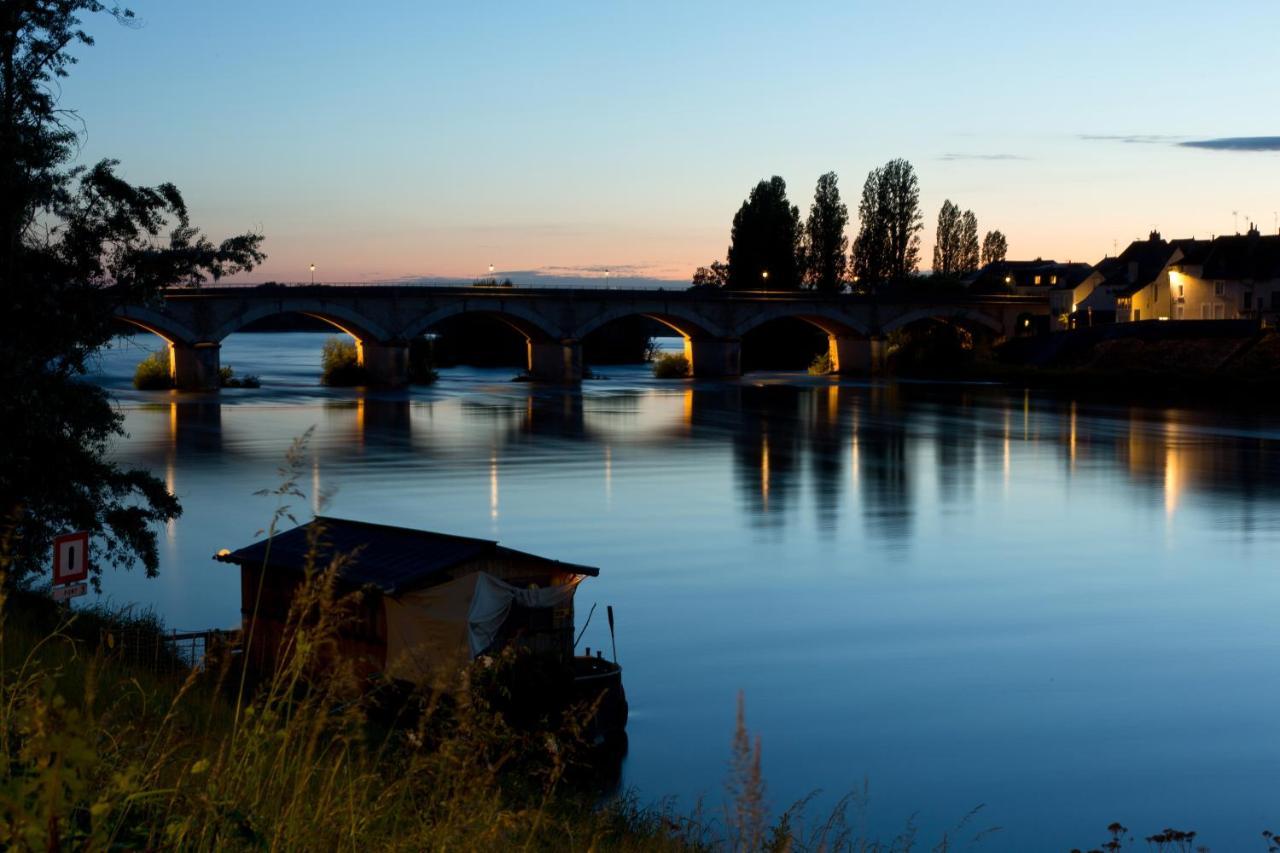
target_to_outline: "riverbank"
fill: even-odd
[[[707,825],[622,798],[598,809],[589,790],[575,783],[584,756],[570,731],[518,730],[509,725],[478,688],[458,702],[428,701],[417,707],[415,723],[394,725],[372,722],[378,693],[355,683],[348,672],[319,667],[343,605],[330,599],[329,615],[292,625],[290,657],[258,690],[247,691],[226,656],[194,671],[172,666],[159,619],[120,612],[69,612],[38,593],[11,592],[4,604],[0,730],[5,759],[0,768],[0,785],[6,792],[0,824],[0,844],[9,849],[376,849],[691,850],[703,847]],[[315,583],[312,604],[325,601],[324,583]],[[156,651],[154,656],[133,653],[140,647]]]
[[[964,378],[1066,392],[1078,397],[1109,401],[1122,400],[1149,405],[1226,405],[1280,410],[1280,333],[1245,321],[1170,323],[1151,321],[1089,328],[1009,341],[986,360],[976,360],[959,368]]]

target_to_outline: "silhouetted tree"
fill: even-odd
[[[769,180],[759,182],[734,217],[727,260],[729,287],[738,290],[765,289],[797,289],[800,283],[800,220],[798,208],[790,204],[787,198],[785,180],[775,175]]]
[[[978,237],[978,226],[976,216],[971,210],[966,210],[962,215],[960,224],[959,261],[958,274],[965,275],[974,272],[980,267],[980,253]]]
[[[903,159],[895,159],[868,174],[859,208],[860,230],[854,244],[854,270],[857,278],[868,284],[905,280],[917,271],[919,263],[919,232],[923,227],[919,204],[918,180],[910,163]]]
[[[1007,254],[1007,241],[1005,235],[998,230],[988,231],[983,240],[981,254],[981,261],[982,265],[1005,261]]]
[[[809,287],[826,292],[837,292],[843,288],[848,264],[848,240],[846,233],[849,218],[847,205],[841,200],[835,172],[828,172],[818,178],[814,199],[804,228],[804,280]]]
[[[714,261],[708,266],[699,267],[692,277],[692,287],[710,287],[723,288],[728,286],[728,266],[724,262]]]
[[[176,517],[181,507],[162,482],[143,470],[122,468],[108,459],[108,443],[121,434],[122,416],[102,389],[82,379],[91,358],[111,340],[113,313],[119,305],[147,303],[166,285],[194,284],[252,267],[263,259],[260,235],[246,234],[214,245],[190,224],[183,198],[172,184],[135,188],[115,174],[116,161],[105,160],[89,168],[69,168],[79,144],[74,115],[58,105],[59,81],[76,61],[73,52],[93,44],[77,16],[105,12],[124,24],[133,20],[131,12],[90,0],[6,0],[0,7],[0,261],[4,311],[0,313],[0,413],[6,440],[0,444],[0,564],[9,584],[32,572],[46,569],[52,536],[66,530],[85,529],[95,537],[95,569],[141,561],[150,575],[157,565],[154,524]]]
[[[959,208],[948,199],[944,201],[938,215],[932,266],[933,275],[941,277],[954,277],[960,267],[961,239],[961,214]]]

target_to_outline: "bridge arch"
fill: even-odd
[[[405,340],[411,340],[424,334],[445,320],[467,314],[488,316],[506,323],[524,336],[531,342],[557,341],[567,336],[549,325],[545,319],[520,306],[508,304],[493,305],[469,303],[463,302],[447,305],[416,318],[403,328],[401,335]]]
[[[747,318],[738,325],[734,332],[739,337],[766,323],[782,319],[795,319],[804,321],[819,328],[832,338],[865,337],[872,336],[872,331],[865,323],[843,312],[827,309],[817,306],[796,306],[776,305]]]
[[[1007,334],[1000,320],[982,311],[968,308],[953,308],[943,309],[926,307],[909,311],[894,318],[884,324],[882,329],[886,333],[891,332],[913,323],[925,320],[930,320],[947,323],[969,323],[982,326],[995,332],[999,335]]]
[[[128,306],[117,309],[114,313],[117,320],[140,329],[153,333],[163,339],[170,345],[190,345],[201,339],[198,335],[184,324],[159,311],[141,306]]]
[[[580,340],[611,322],[631,316],[640,316],[649,318],[661,323],[687,339],[729,338],[727,331],[699,316],[694,312],[686,308],[667,304],[662,306],[642,306],[623,305],[605,311],[593,317],[575,329],[572,336],[576,339]]]
[[[385,328],[356,311],[341,304],[317,300],[281,300],[273,302],[254,305],[226,319],[214,329],[208,339],[218,342],[256,321],[278,315],[295,313],[319,319],[350,335],[358,341],[371,343],[388,341],[393,337]]]

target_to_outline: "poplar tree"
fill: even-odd
[[[980,263],[980,252],[978,236],[978,226],[976,216],[971,210],[966,210],[961,217],[958,257],[959,261],[957,273],[963,276],[978,270]]]
[[[804,230],[804,280],[807,285],[816,290],[830,293],[839,292],[844,286],[848,265],[846,228],[849,220],[848,207],[841,201],[836,173],[828,172],[819,177]]]
[[[859,207],[860,227],[854,246],[854,270],[857,277],[868,284],[905,281],[918,270],[920,249],[919,233],[924,226],[919,204],[919,184],[912,165],[904,159],[895,159],[868,173]]]
[[[736,290],[796,290],[801,284],[801,266],[800,262],[801,234],[799,209],[788,201],[785,181],[779,176],[757,183],[734,217],[727,258],[729,287]]]
[[[948,199],[943,202],[938,215],[935,236],[932,267],[933,275],[940,277],[954,277],[960,266],[961,213],[957,206]]]
[[[1007,254],[1007,241],[1005,235],[999,230],[988,231],[983,240],[981,252],[981,262],[984,266],[988,264],[1005,261]]]

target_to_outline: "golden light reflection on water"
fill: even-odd
[[[763,511],[767,513],[769,508],[770,471],[768,434],[764,434],[762,441],[762,446],[760,476],[761,480],[760,483]]]
[[[1077,403],[1073,400],[1070,405],[1069,422],[1069,467],[1073,473],[1075,468],[1077,453]]]

